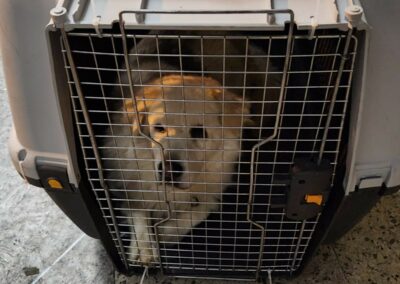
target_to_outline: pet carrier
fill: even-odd
[[[4,65],[14,123],[9,146],[12,159],[18,172],[30,183],[43,188],[65,213],[89,236],[100,238],[118,270],[128,274],[138,272],[145,267],[175,277],[229,278],[248,280],[279,274],[297,274],[321,242],[336,240],[354,225],[385,194],[395,192],[400,186],[400,140],[396,69],[400,63],[399,38],[384,36],[390,25],[395,26],[395,3],[378,5],[371,1],[324,0],[302,1],[258,0],[194,1],[105,1],[37,1],[34,5],[19,1],[2,1],[0,8],[3,12],[2,45]]]

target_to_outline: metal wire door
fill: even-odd
[[[88,177],[112,237],[123,261],[129,268],[143,265],[132,253],[132,239],[136,229],[131,219],[139,218],[135,212],[147,211],[146,223],[153,237],[144,245],[157,250],[158,257],[151,260],[149,265],[160,268],[171,275],[200,275],[243,278],[258,278],[259,273],[280,272],[291,273],[299,268],[320,217],[299,221],[287,218],[284,205],[290,170],[296,158],[305,158],[329,161],[335,174],[348,100],[357,44],[351,32],[319,34],[312,37],[294,31],[293,20],[285,33],[269,33],[257,31],[235,33],[152,31],[125,30],[121,17],[121,33],[103,33],[100,38],[95,32],[62,31],[62,42],[64,59],[75,117]],[[198,192],[193,191],[188,202],[187,188],[180,188],[184,197],[168,195],[168,188],[173,178],[173,186],[179,187],[179,182],[201,187]],[[170,118],[160,124],[150,122],[150,116],[160,116],[160,109],[150,107],[152,102],[161,103],[162,115]],[[230,125],[212,120],[214,116],[238,118],[240,123]],[[143,52],[135,48],[143,41],[153,42],[154,50]],[[205,216],[194,226],[181,231],[183,224],[192,221],[201,213]],[[153,131],[166,132],[168,143],[160,142]],[[147,97],[139,92],[150,89],[159,91],[159,96]],[[210,163],[225,165],[219,173],[213,172]],[[220,95],[211,101],[204,95],[210,90]],[[173,172],[187,172],[190,178],[184,181]],[[209,45],[218,46],[219,53],[208,53]],[[197,83],[185,83],[187,76],[198,78]],[[196,98],[186,95],[188,89],[199,94]],[[167,85],[164,78],[174,78],[176,83]],[[224,157],[224,152],[237,152],[236,156]],[[182,163],[184,169],[172,167],[172,163]],[[172,103],[180,105],[179,111],[168,106]],[[233,51],[228,48],[232,44],[241,47]],[[150,196],[146,195],[149,188],[157,194]],[[253,120],[250,125],[243,124],[246,119]],[[243,69],[234,69],[238,61]],[[157,65],[146,65],[151,59]],[[167,92],[173,92],[175,97],[168,97]],[[202,153],[202,158],[194,158],[197,153]],[[202,139],[208,140],[202,144],[196,141]],[[214,106],[220,111],[209,111]],[[179,157],[171,155],[174,150]],[[254,46],[258,52],[250,51]],[[186,46],[195,47],[189,51]]]

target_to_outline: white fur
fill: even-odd
[[[132,136],[127,138],[108,138],[103,144],[110,147],[127,147],[116,151],[110,149],[102,152],[105,158],[116,158],[121,161],[105,161],[105,167],[117,169],[106,176],[110,189],[126,189],[125,213],[131,226],[131,241],[128,254],[130,260],[146,264],[157,261],[158,255],[155,238],[154,224],[168,217],[167,205],[164,198],[169,202],[171,210],[170,219],[158,226],[158,239],[160,243],[177,242],[193,228],[206,219],[211,212],[218,210],[221,196],[226,187],[224,184],[229,182],[240,152],[239,140],[241,133],[240,128],[247,121],[240,115],[249,113],[249,106],[235,95],[227,91],[223,92],[218,82],[210,78],[171,75],[149,83],[154,85],[163,84],[164,88],[156,87],[146,87],[136,94],[137,104],[127,99],[123,110],[130,114],[115,119],[114,123],[129,123],[133,127],[107,129],[108,134],[116,136]],[[167,184],[164,191],[157,167],[162,160],[162,154],[168,161],[172,156],[183,161],[184,172],[177,185]],[[208,138],[193,139],[190,135],[190,128],[202,126],[206,129]],[[157,124],[165,126],[166,131],[162,134],[153,127]],[[128,170],[122,174],[117,170],[121,167]],[[221,104],[223,98],[231,103]],[[160,144],[164,149],[163,153],[160,148]],[[134,113],[139,109],[139,114]],[[171,86],[182,86],[177,88]]]

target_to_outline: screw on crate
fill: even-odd
[[[345,15],[347,20],[348,20],[350,29],[357,27],[358,25],[361,21],[363,13],[363,8],[357,5],[349,5],[345,10]]]
[[[56,6],[57,7],[52,8],[50,11],[51,18],[55,26],[59,26],[63,24],[68,20],[67,10],[68,6],[69,8],[70,2],[69,0],[61,0],[60,2],[59,0]]]

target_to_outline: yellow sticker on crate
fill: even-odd
[[[58,180],[54,178],[49,178],[47,181],[49,186],[53,189],[63,189],[62,183]]]
[[[321,195],[317,195],[307,194],[309,195],[305,195],[305,199],[306,203],[312,203],[316,204],[320,206],[321,205],[323,200],[323,196]]]

